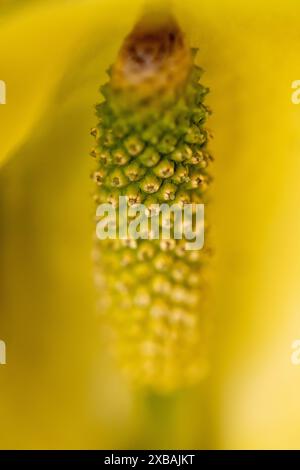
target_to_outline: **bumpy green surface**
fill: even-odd
[[[205,355],[207,338],[205,312],[205,302],[207,286],[205,263],[207,245],[200,251],[186,251],[184,240],[107,240],[95,242],[96,278],[100,292],[100,306],[114,332],[114,348],[123,368],[137,383],[146,384],[158,390],[170,390],[196,381],[204,372],[206,362]],[[153,97],[153,101],[130,105],[125,95],[114,92],[109,82],[101,90],[106,100],[96,107],[99,124],[92,132],[97,142],[91,154],[96,159],[96,168],[93,174],[96,188],[95,195],[96,204],[107,202],[117,204],[119,195],[126,195],[130,204],[142,202],[149,207],[154,203],[206,203],[206,191],[210,180],[208,169],[211,158],[207,150],[208,133],[204,126],[209,111],[203,101],[208,90],[199,83],[201,69],[194,65],[184,86],[166,98]]]

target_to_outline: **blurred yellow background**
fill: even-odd
[[[172,7],[192,46],[199,47],[198,62],[206,71],[202,81],[212,89],[207,101],[214,112],[209,124],[214,136],[212,147],[215,156],[213,197],[216,252],[214,263],[214,298],[212,310],[216,327],[212,340],[211,372],[204,384],[172,395],[160,397],[132,390],[123,380],[107,355],[104,332],[96,312],[91,257],[94,207],[91,202],[90,161],[88,155],[92,142],[88,132],[95,122],[93,105],[101,99],[97,88],[106,81],[106,70],[113,61],[124,36],[130,31],[143,7],[143,0],[1,0],[0,5],[0,77],[7,85],[7,104],[0,106],[0,337],[7,345],[7,365],[0,367],[0,447],[24,449],[87,448],[300,448],[300,366],[291,365],[291,343],[300,337],[300,190],[300,105],[291,104],[292,82],[300,78],[299,0],[252,2],[246,5],[238,0],[173,0]]]

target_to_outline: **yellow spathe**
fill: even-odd
[[[90,196],[91,186],[88,179],[91,166],[88,156],[92,141],[87,133],[94,123],[93,106],[99,97],[98,87],[106,81],[105,71],[114,60],[121,41],[131,29],[143,5],[142,0],[26,1],[0,2],[0,79],[7,84],[7,105],[0,105],[0,248],[1,252],[0,285],[0,337],[7,345],[7,364],[0,367],[0,447],[5,448],[194,448],[299,448],[300,426],[300,367],[290,364],[291,343],[300,337],[299,259],[300,255],[299,183],[300,173],[300,106],[292,103],[292,82],[300,79],[299,47],[300,43],[299,19],[300,5],[297,0],[242,3],[237,0],[173,1],[173,8],[192,46],[199,47],[198,62],[206,71],[202,81],[212,89],[207,101],[214,112],[209,124],[214,134],[212,149],[216,158],[214,192],[216,255],[214,265],[214,303],[215,331],[210,379],[205,386],[171,397],[146,397],[131,390],[123,383],[105,354],[106,333],[101,331],[101,320],[96,317],[90,258],[93,210]]]

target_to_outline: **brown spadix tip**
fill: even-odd
[[[112,69],[112,84],[115,89],[127,89],[136,90],[139,94],[146,95],[153,93],[159,90],[174,88],[178,87],[185,81],[190,70],[192,61],[190,49],[182,32],[173,17],[164,15],[160,17],[148,14],[140,19],[132,31],[125,40],[119,52],[116,62]]]

